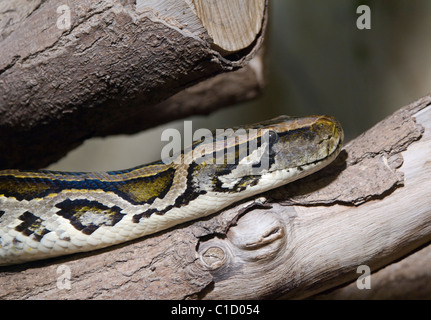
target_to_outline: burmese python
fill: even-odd
[[[283,116],[272,120],[244,127],[256,134],[231,134],[230,138],[215,136],[213,140],[202,139],[180,153],[175,160],[168,163],[160,161],[127,170],[110,172],[76,173],[41,170],[0,170],[0,265],[13,264],[102,248],[154,233],[181,223],[206,216],[216,212],[239,200],[280,186],[315,172],[334,160],[341,149],[343,138],[342,128],[334,118],[325,116],[316,116],[297,118]]]

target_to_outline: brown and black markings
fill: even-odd
[[[19,171],[20,175],[15,173],[0,175],[0,195],[17,199],[17,201],[38,199],[65,191],[77,190],[84,192],[89,192],[99,190],[106,192],[112,192],[134,205],[150,204],[157,198],[163,198],[171,188],[176,170],[171,166],[160,167],[160,169],[151,174],[133,176],[127,179],[98,179],[97,175],[84,173],[73,173],[56,176],[54,172],[44,171],[45,175],[39,174],[33,177],[30,171]]]
[[[46,229],[43,225],[44,220],[36,216],[32,212],[27,211],[17,218],[23,222],[14,228],[15,230],[25,235],[25,236],[32,237],[35,241],[40,242],[44,235],[50,232],[50,230]]]
[[[72,226],[76,229],[87,235],[91,235],[95,231],[102,226],[114,226],[126,215],[121,213],[122,209],[117,206],[108,207],[97,201],[92,201],[85,199],[81,199],[73,200],[67,199],[62,202],[54,205],[61,210],[55,213],[69,220]]]

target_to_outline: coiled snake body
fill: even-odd
[[[73,253],[93,250],[113,245],[154,233],[184,222],[210,215],[237,201],[280,186],[315,172],[334,160],[341,149],[343,137],[342,128],[334,118],[325,116],[315,116],[300,118],[281,117],[244,128],[250,130],[245,134],[235,133],[235,137],[215,136],[213,140],[203,139],[195,143],[168,163],[161,161],[122,171],[93,173],[69,173],[65,172],[9,170],[0,171],[0,266],[20,263]],[[221,151],[224,157],[216,157]],[[255,134],[249,134],[251,128]]]

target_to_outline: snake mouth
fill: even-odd
[[[343,141],[339,140],[335,149],[325,157],[321,158],[311,161],[289,168],[279,168],[273,169],[268,170],[269,173],[273,173],[273,172],[293,169],[297,169],[298,171],[307,173],[303,176],[311,174],[321,169],[330,163],[337,158],[342,149],[343,145]],[[309,169],[309,173],[304,172],[305,168],[307,168],[307,172]]]
[[[331,151],[330,151],[328,146],[327,156],[308,163],[305,165],[313,165],[313,164],[317,165],[323,162],[329,161],[328,162],[328,163],[333,161],[336,157],[337,158],[342,149],[343,145],[343,139],[341,138],[342,139],[339,138],[335,148]],[[330,137],[326,140],[330,140],[332,138]]]
[[[343,146],[344,134],[341,125],[335,119],[331,117],[331,120],[334,121],[335,120],[333,127],[332,133],[323,139],[318,143],[325,149],[324,145],[326,145],[326,156],[317,159],[309,162],[304,165],[315,165],[317,166],[322,163],[326,163],[327,164],[333,161],[338,156],[341,151]]]

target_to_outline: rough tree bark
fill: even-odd
[[[374,272],[398,260],[431,241],[431,190],[429,183],[431,176],[431,95],[412,104],[401,109],[346,145],[334,163],[318,173],[264,195],[268,200],[265,204],[260,197],[245,201],[206,219],[189,223],[135,242],[97,252],[76,255],[1,269],[0,299],[26,298],[75,299],[219,299],[306,298],[356,280],[358,266],[366,265]],[[70,289],[59,288],[56,281],[66,268],[70,274]],[[421,297],[430,297],[429,284]],[[405,263],[410,257],[388,268]],[[409,287],[403,287],[404,293],[408,294]],[[430,265],[422,260],[423,266]]]
[[[100,0],[94,1],[15,0],[0,2],[0,137],[0,168],[42,168],[55,161],[89,137],[123,133],[134,133],[153,126],[193,114],[205,114],[231,103],[255,97],[262,87],[262,74],[259,68],[260,58],[249,64],[260,48],[263,41],[267,18],[267,0],[234,1],[170,0]],[[193,87],[197,83],[226,72],[238,70],[245,66],[249,67],[231,76],[224,75],[205,84]],[[212,87],[212,95],[207,91]],[[216,101],[211,96],[221,98]]]

